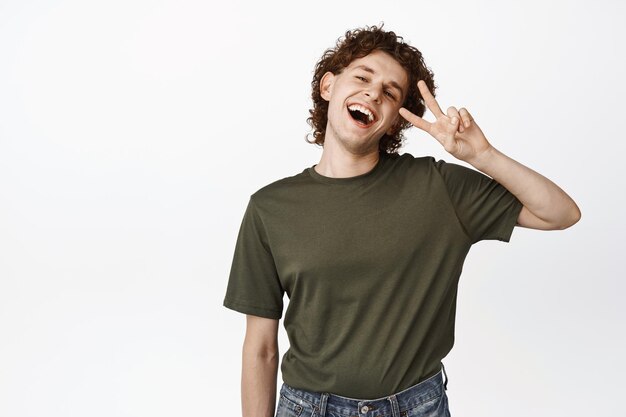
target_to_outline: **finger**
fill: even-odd
[[[399,114],[413,125],[429,133],[431,123],[426,121],[420,117],[414,114],[402,106],[399,110]]]
[[[464,107],[459,110],[459,113],[463,122],[464,127],[469,127],[471,124],[471,122],[473,119],[469,112]]]
[[[459,109],[458,113],[459,121],[458,129],[460,133],[463,133],[465,129],[463,115]]]
[[[423,98],[426,105],[436,118],[438,118],[444,115],[436,100],[428,88],[424,80],[418,80],[418,88]]]
[[[450,106],[447,110],[447,114],[450,119],[450,123],[456,128],[458,128],[458,124],[460,120],[460,116],[458,111],[457,110],[454,106]]]
[[[460,122],[460,117],[458,114],[458,112],[455,107],[452,106],[448,108],[446,113],[449,119],[449,123],[452,125],[454,130],[457,131],[462,132],[463,130],[462,124]]]

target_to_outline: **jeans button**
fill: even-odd
[[[370,409],[369,408],[368,406],[363,406],[361,409],[361,413],[368,413],[366,412]]]

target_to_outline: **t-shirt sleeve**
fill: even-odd
[[[242,221],[236,243],[226,293],[223,304],[227,308],[243,313],[279,320],[282,316],[284,290],[281,285],[270,248],[267,233],[252,196],[251,196]]]
[[[509,242],[520,211],[523,205],[516,196],[495,180],[479,171],[457,164],[451,163],[441,160],[435,162],[433,157],[434,164],[444,181],[458,219],[473,243],[483,240],[497,240]]]

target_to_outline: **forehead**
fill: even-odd
[[[408,76],[406,71],[396,59],[384,51],[376,50],[365,56],[354,60],[347,67],[348,70],[359,69],[363,69],[367,68],[373,71],[374,75],[380,76],[389,81],[394,81],[404,87],[408,82]]]

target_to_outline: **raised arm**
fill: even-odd
[[[542,230],[561,230],[569,227],[578,222],[581,216],[580,209],[569,195],[549,179],[507,156],[492,146],[490,149],[476,159],[470,162],[473,166],[491,177],[506,188],[520,200],[524,205],[518,217],[517,224],[523,227]]]
[[[518,217],[517,224],[524,227],[545,230],[565,229],[576,223],[581,217],[580,210],[572,198],[554,183],[547,178],[507,156],[491,145],[476,122],[464,107],[459,110],[452,106],[448,108],[446,116],[423,80],[419,80],[418,87],[426,105],[436,118],[436,122],[429,122],[414,114],[403,107],[399,110],[400,115],[410,122],[416,127],[428,133],[441,143],[445,150],[458,159],[467,162],[499,183],[514,195],[524,205]]]

